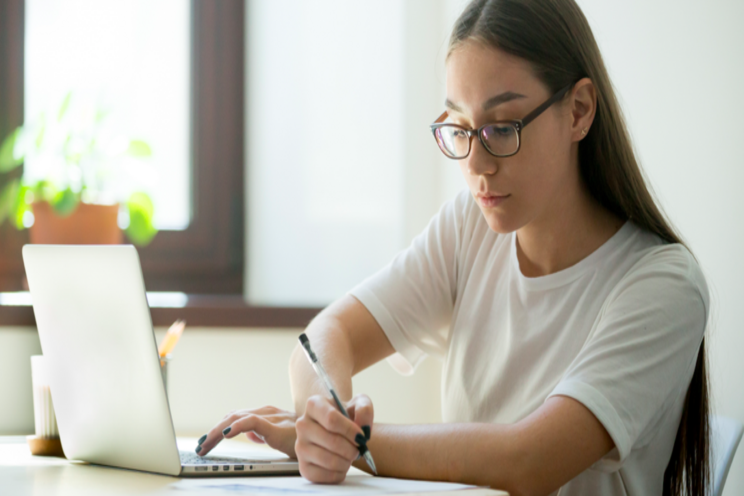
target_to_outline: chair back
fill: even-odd
[[[715,415],[712,419],[711,425],[712,459],[713,464],[712,468],[713,472],[713,496],[722,496],[724,485],[736,451],[744,431],[744,426],[736,420],[721,416]]]

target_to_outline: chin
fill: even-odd
[[[521,226],[513,220],[504,215],[499,215],[493,212],[487,212],[481,211],[490,229],[499,234],[507,234],[516,230]]]

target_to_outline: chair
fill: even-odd
[[[712,496],[722,496],[724,485],[736,451],[743,434],[744,428],[741,423],[736,420],[729,418],[716,415],[712,417],[711,426],[711,437],[713,488]]]

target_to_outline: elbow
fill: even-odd
[[[297,344],[294,349],[290,357],[288,368],[291,395],[295,406],[295,410],[298,415],[302,414],[304,410],[304,401],[302,401],[301,386],[303,360],[307,360],[304,356],[299,344]]]

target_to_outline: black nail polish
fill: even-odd
[[[364,430],[365,437],[368,441],[370,439],[371,435],[371,426],[367,425],[363,426],[362,427],[363,432]]]
[[[367,446],[365,445],[361,445],[359,448],[359,452],[360,456],[363,456],[368,450]]]
[[[366,439],[363,434],[359,433],[355,435],[355,441],[361,448],[362,446],[366,447]]]
[[[229,426],[223,430],[222,433],[226,436],[231,430],[231,426]]]
[[[198,441],[198,445],[204,444],[203,443],[207,438],[207,434],[204,434]]]
[[[198,453],[202,450],[202,446],[200,445],[196,447],[195,452]]]

